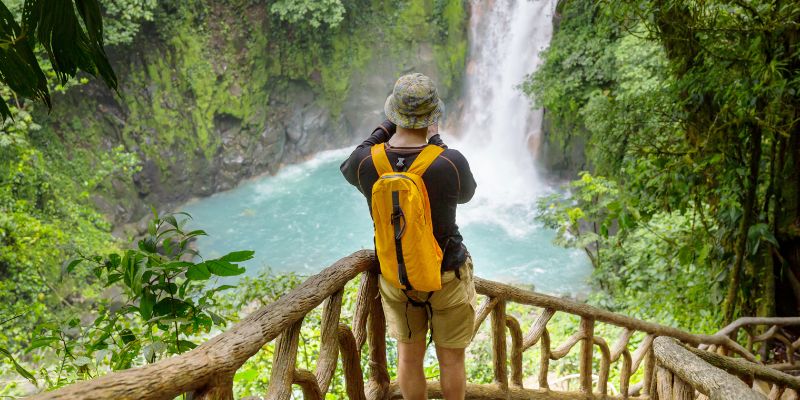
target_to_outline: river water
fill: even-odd
[[[535,221],[536,199],[553,190],[541,177],[533,158],[540,136],[542,111],[534,109],[517,86],[540,63],[536,54],[550,42],[554,0],[472,0],[472,13],[469,25],[470,49],[465,82],[463,108],[442,134],[445,142],[463,152],[471,164],[478,186],[475,197],[469,204],[459,207],[457,221],[474,261],[477,276],[535,288],[540,291],[556,294],[573,294],[586,292],[590,265],[583,252],[558,248],[552,244],[554,233]],[[234,250],[249,249],[256,251],[256,258],[245,264],[252,276],[265,267],[277,272],[293,271],[302,274],[313,274],[345,255],[362,248],[372,248],[372,229],[365,198],[342,179],[338,166],[349,153],[350,148],[319,153],[310,161],[285,168],[276,175],[249,181],[232,190],[186,204],[183,209],[193,215],[196,224],[210,234],[197,242],[204,257],[215,257]]]

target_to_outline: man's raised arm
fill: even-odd
[[[364,159],[370,156],[370,148],[376,144],[383,143],[389,140],[396,130],[396,125],[390,121],[386,120],[373,130],[371,135],[354,149],[348,159],[341,164],[340,169],[346,180],[353,186],[359,187],[358,183],[359,167]]]

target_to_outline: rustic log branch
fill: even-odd
[[[660,337],[655,339],[653,346],[654,354],[658,361],[659,365],[667,369],[678,376],[684,381],[713,400],[762,400],[766,398],[748,387],[740,380],[709,364],[670,338]]]
[[[546,328],[542,330],[541,341],[540,359],[539,382],[539,387],[542,389],[549,389],[548,379],[549,365],[549,361],[551,357],[550,346],[550,340],[549,333]]]
[[[601,352],[601,367],[600,372],[598,376],[598,392],[603,395],[607,395],[607,385],[610,369],[610,351],[607,344],[604,339],[597,337],[593,337],[593,343],[599,347]]]
[[[343,295],[343,291],[339,290],[327,300],[322,312],[320,353],[315,373],[319,388],[323,393],[327,393],[329,386],[337,365],[338,357],[338,329]]]
[[[580,330],[575,333],[565,340],[565,342],[560,345],[554,350],[552,350],[550,358],[553,360],[557,360],[562,358],[567,355],[572,348],[580,341],[584,339],[584,333]]]
[[[324,397],[315,375],[309,371],[305,370],[296,370],[294,373],[293,382],[301,387],[304,396],[304,400],[322,400]]]
[[[693,400],[695,395],[695,390],[678,376],[673,374],[673,383],[672,394],[674,400]]]
[[[622,352],[622,364],[620,372],[620,392],[625,399],[629,397],[630,376],[632,372],[631,367],[632,362],[631,359],[631,354],[626,347]]]
[[[688,346],[682,345],[686,350],[697,356],[706,362],[716,367],[743,378],[749,378],[749,380],[758,379],[772,383],[776,383],[796,390],[800,390],[800,377],[796,377],[774,369],[740,359],[721,356],[717,354],[692,348]]]
[[[581,392],[589,397],[592,393],[592,358],[594,343],[593,344],[594,320],[589,318],[581,318],[581,320],[579,329],[583,338],[581,347],[580,364],[580,370]]]
[[[511,385],[518,387],[522,387],[523,372],[522,369],[522,332],[518,321],[513,316],[506,316],[506,325],[508,329],[512,340],[511,347],[510,361],[511,365]]]
[[[381,303],[381,299],[378,294],[371,301],[372,303],[369,315],[368,325],[369,361],[369,379],[367,394],[369,399],[383,399],[389,387],[390,381],[387,364],[386,345],[386,324],[385,317]]]
[[[785,388],[778,385],[773,385],[770,391],[768,398],[770,400],[780,400],[785,390]]]
[[[495,297],[487,297],[479,309],[476,313],[475,322],[474,320],[473,336],[475,335],[483,322],[497,304],[499,299]]]
[[[647,351],[644,353],[645,361],[644,377],[643,382],[643,386],[642,390],[645,396],[652,396],[656,394],[656,390],[653,390],[656,382],[655,375],[655,357],[653,354],[652,346],[649,346]]]
[[[345,380],[347,396],[351,400],[366,400],[364,388],[364,384],[359,354],[356,341],[353,334],[348,326],[340,323],[338,333],[338,338],[342,360],[342,364]]]
[[[555,310],[551,308],[545,308],[541,315],[537,319],[532,326],[530,330],[526,335],[523,341],[522,351],[524,351],[536,344],[545,330],[547,324],[552,317],[555,313]]]
[[[612,362],[616,362],[619,358],[623,351],[627,349],[627,346],[632,335],[633,335],[634,331],[626,328],[615,342],[611,349],[610,360]]]
[[[778,331],[779,327],[778,325],[772,325],[767,331],[760,335],[753,337],[752,341],[757,342],[762,342],[770,339],[773,338]]]
[[[467,394],[466,399],[469,400],[573,400],[580,399],[584,400],[588,398],[580,392],[559,392],[542,389],[527,389],[515,387],[511,387],[504,389],[494,384],[484,385],[472,384],[468,383],[466,390]],[[429,381],[427,385],[428,393],[428,397],[434,399],[439,399],[443,398],[440,382],[434,381]],[[398,384],[393,382],[387,395],[387,399],[400,400],[402,397]],[[622,396],[606,396],[602,400],[621,400]],[[634,400],[653,400],[643,397],[635,397]]]
[[[194,393],[189,397],[193,400],[234,400],[232,384],[233,384],[232,379],[224,383],[220,383],[207,389],[202,389]]]
[[[475,277],[475,282],[478,293],[492,297],[499,297],[505,300],[545,308],[551,308],[564,312],[630,329],[660,336],[667,336],[676,338],[686,343],[697,345],[702,343],[722,345],[736,352],[751,361],[756,362],[756,358],[743,347],[726,336],[718,334],[712,336],[692,334],[678,329],[635,319],[585,304],[570,300],[544,294],[526,291],[512,286]],[[799,321],[796,323],[800,325],[800,318],[795,318]],[[789,323],[788,319],[785,323]]]
[[[657,394],[659,399],[666,400],[671,400],[673,399],[672,395],[673,377],[672,373],[667,369],[659,365],[656,365],[656,380]]]
[[[715,336],[719,335],[723,335],[727,336],[733,333],[740,328],[747,325],[767,325],[790,326],[796,326],[800,325],[800,317],[743,317],[734,321],[716,333]]]
[[[266,400],[288,400],[292,391],[291,387],[294,379],[297,350],[300,332],[302,325],[302,319],[295,323],[279,337],[275,346],[272,364],[272,369],[270,377],[270,384],[268,392],[266,396]]]
[[[377,296],[379,275],[375,273],[363,272],[360,284],[358,291],[356,303],[356,307],[353,318],[353,332],[359,354],[367,338],[366,331],[367,320],[373,298]]]
[[[631,373],[637,371],[641,363],[650,352],[653,341],[655,337],[654,335],[647,335],[643,340],[632,356],[632,360]]]
[[[506,327],[506,309],[505,300],[499,300],[497,304],[492,311],[492,327],[494,383],[502,388],[507,389],[508,383],[506,344],[505,325]]]

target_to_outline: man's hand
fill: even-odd
[[[426,139],[429,140],[430,140],[431,137],[439,133],[438,130],[438,123],[437,123],[428,127],[428,131]]]

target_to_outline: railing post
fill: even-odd
[[[342,364],[345,380],[347,395],[350,400],[365,400],[365,393],[364,388],[363,375],[360,363],[360,359],[356,341],[352,332],[346,324],[340,324],[338,334],[340,349],[340,353],[342,357]]]
[[[549,389],[548,377],[549,367],[549,362],[551,354],[550,347],[550,340],[549,333],[545,327],[542,331],[541,340],[540,364],[539,379],[539,385],[541,389]]]
[[[505,392],[508,388],[507,358],[505,329],[506,323],[506,304],[505,300],[499,300],[492,311],[492,326],[494,382]]]
[[[322,393],[327,393],[329,386],[337,365],[338,355],[338,328],[340,317],[343,294],[343,290],[339,290],[333,296],[329,297],[324,306],[323,310],[321,326],[321,336],[320,353],[315,372],[316,378],[320,389]]]
[[[289,400],[291,393],[291,387],[294,380],[295,369],[297,350],[300,332],[304,320],[301,318],[285,331],[280,336],[275,346],[269,389],[266,398],[268,400]]]
[[[389,387],[390,381],[387,365],[386,344],[386,323],[379,293],[371,299],[371,305],[368,322],[369,365],[370,377],[369,385],[367,389],[367,399],[382,399]],[[376,278],[375,282],[376,286],[378,281]]]
[[[656,365],[656,384],[658,399],[663,400],[673,400],[672,386],[673,388],[673,374],[668,370],[660,365]]]
[[[523,374],[522,369],[522,332],[518,321],[513,316],[506,316],[506,323],[512,340],[510,360],[511,364],[511,385],[515,387],[522,387]]]
[[[594,320],[589,318],[583,317],[580,323],[580,332],[583,337],[581,346],[580,365],[580,376],[581,392],[588,397],[592,397],[592,364],[593,344]]]
[[[672,391],[673,399],[678,400],[693,400],[694,396],[695,390],[677,375],[673,374],[673,386]]]
[[[194,392],[189,398],[193,400],[233,400],[232,377],[225,379],[225,382],[216,385],[212,387]]]
[[[304,400],[322,400],[324,396],[317,379],[315,375],[309,371],[305,370],[296,370],[294,373],[293,382],[299,385],[303,392],[303,396]]]
[[[360,355],[361,350],[367,338],[366,327],[370,309],[372,305],[372,301],[378,294],[379,277],[377,273],[370,271],[364,271],[362,275],[357,295],[355,310],[353,316],[353,333],[355,340],[357,349]]]
[[[654,378],[655,362],[655,358],[653,353],[652,344],[646,348],[642,349],[645,353],[644,357],[645,367],[644,371],[643,390],[644,394],[651,397],[654,395],[655,391],[653,390]],[[633,369],[632,373],[636,371]]]

